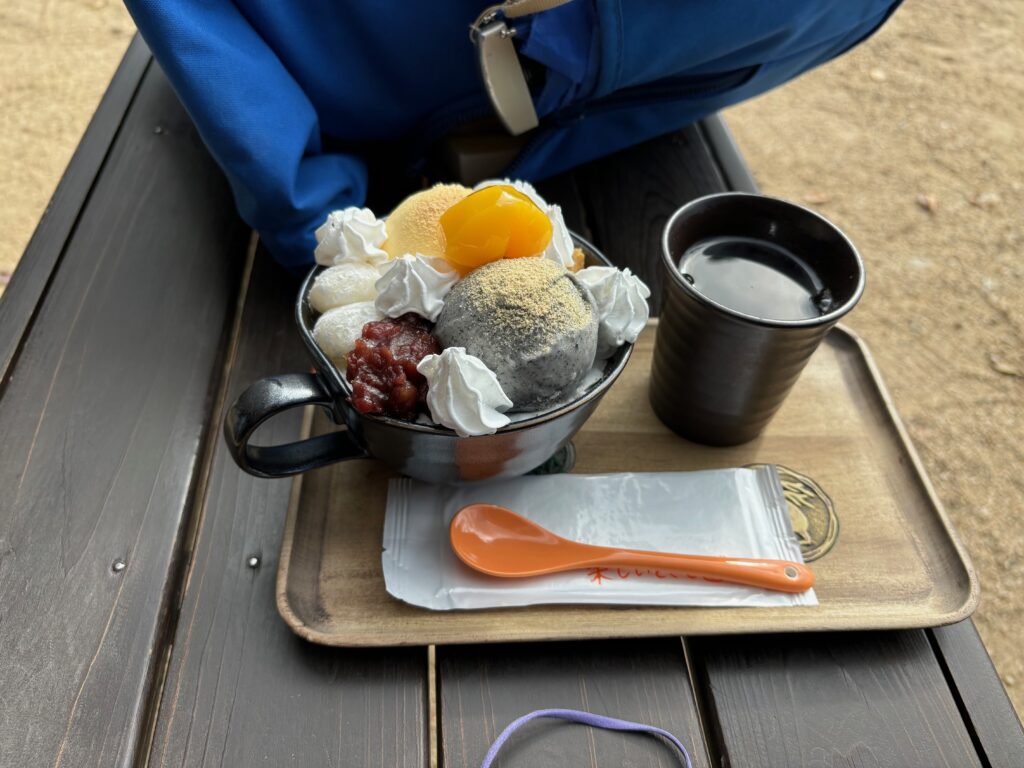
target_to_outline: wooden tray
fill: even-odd
[[[907,628],[949,624],[969,616],[979,602],[977,577],[928,481],[863,343],[841,326],[830,333],[763,436],[736,448],[710,448],[690,443],[665,428],[649,408],[647,384],[655,327],[648,327],[638,342],[631,362],[574,441],[576,472],[691,470],[772,462],[793,470],[784,476],[795,528],[817,575],[818,606],[781,608],[701,608],[553,606],[467,611],[434,612],[398,602],[385,592],[380,559],[386,481],[393,473],[379,461],[352,461],[312,472],[295,482],[284,535],[277,582],[278,612],[295,632],[312,642],[342,646],[382,646],[675,635]]]

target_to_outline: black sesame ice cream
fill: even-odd
[[[536,410],[553,404],[576,387],[594,364],[598,337],[598,320],[590,290],[559,264],[541,257],[498,260],[475,270],[455,285],[447,296],[433,333],[444,347],[464,347],[468,353],[481,359],[495,374],[505,394],[513,401],[513,411]]]

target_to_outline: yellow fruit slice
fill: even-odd
[[[507,185],[496,185],[472,193],[450,207],[440,218],[445,242],[445,258],[463,272],[500,259],[536,256],[542,253],[550,243],[552,228],[549,218],[527,196]]]

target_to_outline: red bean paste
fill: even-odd
[[[348,354],[346,377],[352,386],[351,402],[358,411],[365,414],[379,414],[409,419],[426,410],[427,381],[415,368],[426,355],[441,353],[440,343],[430,333],[430,323],[414,313],[408,313],[396,319],[387,319],[366,323],[353,351]]]

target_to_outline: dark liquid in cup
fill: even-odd
[[[702,295],[718,304],[749,316],[772,320],[800,320],[817,318],[833,309],[832,294],[809,266],[795,254],[771,242],[751,238],[721,237],[700,241],[687,250],[679,261],[679,269],[683,277]]]

